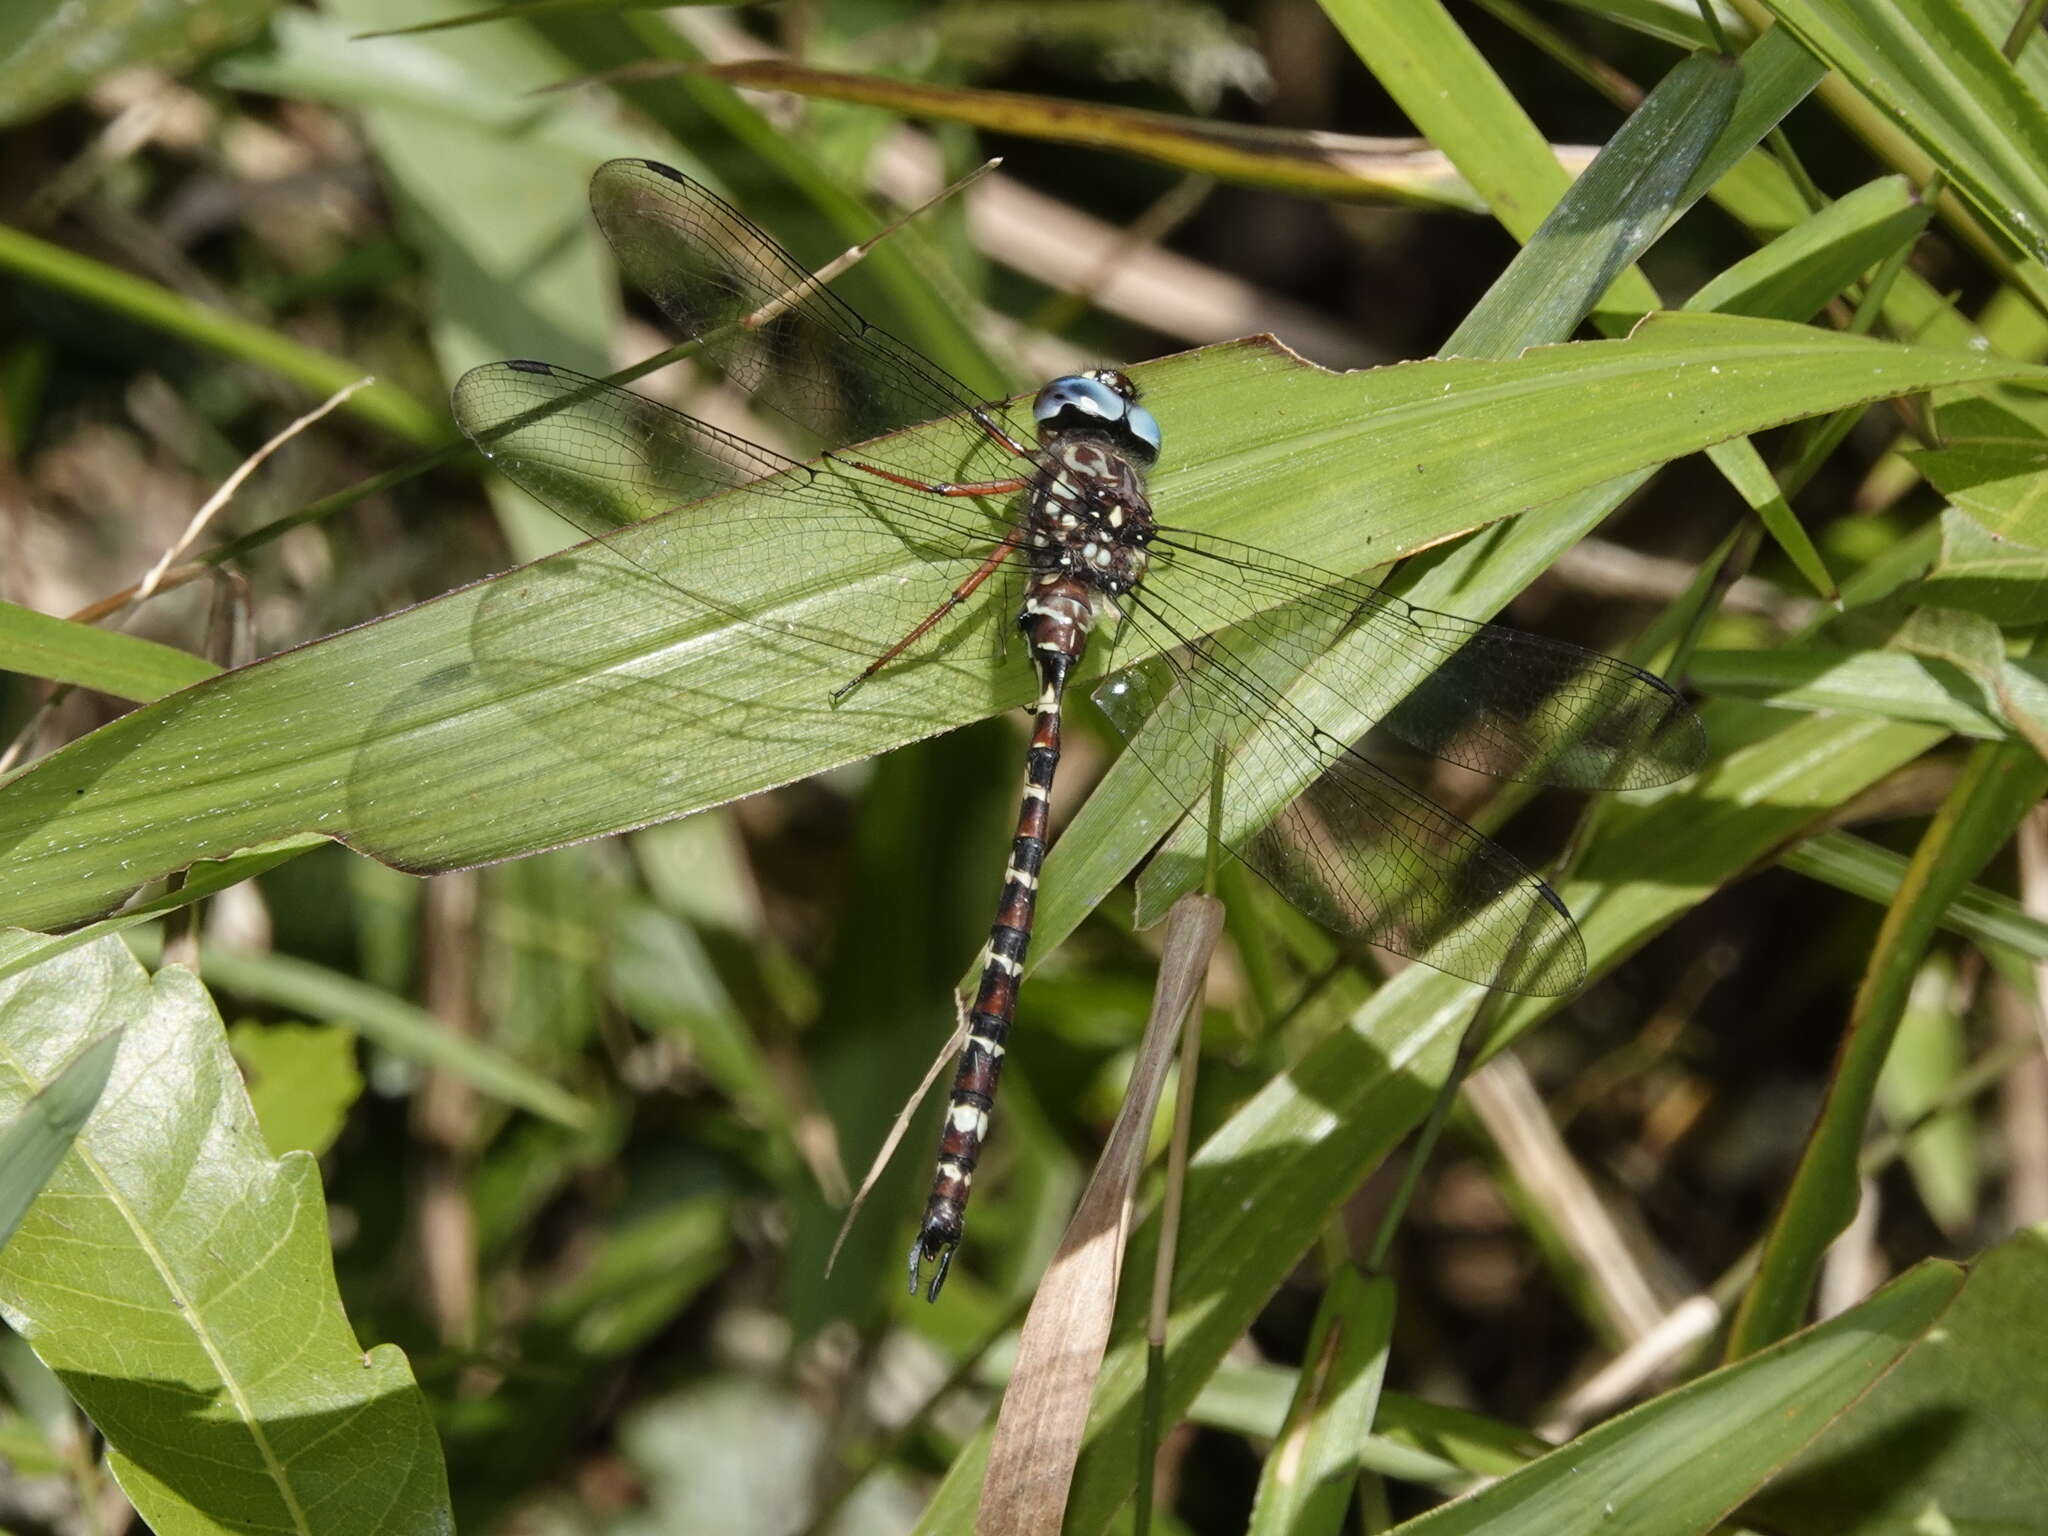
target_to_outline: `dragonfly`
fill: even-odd
[[[910,1289],[936,1301],[957,1249],[1012,1030],[1046,852],[1066,693],[1101,630],[1110,668],[1091,696],[1196,825],[1328,929],[1493,989],[1562,996],[1584,980],[1584,946],[1560,897],[1521,862],[1359,749],[1370,725],[1419,752],[1493,776],[1582,789],[1643,789],[1689,775],[1705,754],[1701,723],[1677,690],[1651,672],[1576,645],[1413,606],[1375,584],[1157,518],[1146,486],[1165,434],[1129,373],[1101,367],[1052,380],[1029,397],[987,401],[919,350],[864,319],[744,214],[685,174],[650,160],[618,159],[593,173],[591,207],[627,278],[651,298],[683,338],[676,349],[823,448],[804,462],[608,382],[528,359],[471,370],[453,389],[454,417],[492,465],[598,540],[647,516],[718,517],[723,494],[745,487],[750,525],[788,567],[793,590],[913,555],[910,570],[876,595],[885,633],[813,637],[823,711],[930,659],[979,592],[1000,574],[1021,588],[1014,621],[1036,681],[1019,816],[946,1110],[930,1193],[907,1259]],[[687,604],[718,608],[721,572],[694,572],[689,586],[644,566]]]

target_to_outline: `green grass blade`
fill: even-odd
[[[1373,1425],[1387,1362],[1397,1296],[1394,1280],[1384,1275],[1369,1276],[1348,1264],[1332,1274],[1305,1351],[1288,1417],[1265,1460],[1248,1530],[1251,1536],[1332,1536],[1342,1530],[1358,1472],[1360,1448]]]
[[[119,1026],[90,1041],[0,1129],[0,1250],[4,1248],[61,1162],[101,1096],[123,1033]]]
[[[1799,1536],[1940,1530],[1988,1535],[2033,1530],[2048,1502],[2048,1466],[2023,1449],[2031,1427],[2048,1421],[2048,1331],[2039,1326],[2040,1299],[2048,1292],[2048,1233],[2036,1224],[1973,1258],[1963,1290],[1929,1335],[1743,1513],[1743,1527]]]
[[[1933,160],[1984,221],[2037,261],[2048,259],[2048,110],[2027,90],[1992,38],[1954,0],[1897,0],[1885,5],[1860,0],[1764,0],[1769,10],[1816,54],[1865,95]]]
[[[1422,135],[1449,157],[1508,232],[1522,242],[1529,240],[1570,186],[1571,178],[1518,101],[1438,0],[1324,0],[1325,13]],[[1628,272],[1616,287],[1617,306],[1643,313],[1658,306],[1655,293],[1640,273]]]
[[[1403,1536],[1508,1536],[1537,1530],[1549,1536],[1675,1536],[1712,1531],[1731,1510],[1791,1462],[1937,1328],[1964,1285],[1964,1272],[1952,1264],[1929,1261],[1853,1309],[1755,1359],[1715,1372],[1613,1419],[1500,1482],[1398,1527]]]
[[[300,386],[316,400],[335,393],[363,376],[360,366],[305,346],[269,328],[211,309],[181,294],[0,223],[0,270],[58,289],[199,346],[254,364]],[[440,445],[451,433],[444,415],[421,404],[396,386],[379,381],[355,393],[341,407],[404,442],[422,448]]]
[[[1569,335],[1614,282],[1653,242],[1673,218],[1694,175],[1730,120],[1743,81],[1740,66],[1719,56],[1699,54],[1682,61],[1626,121],[1440,350],[1445,355],[1500,357]]]
[[[0,670],[91,688],[118,698],[144,703],[217,674],[221,669],[206,660],[169,646],[0,602]]]
[[[1318,1043],[1295,1067],[1267,1084],[1201,1146],[1191,1169],[1168,1363],[1166,1412],[1177,1415],[1251,1323],[1329,1219],[1425,1114],[1479,993],[1476,988],[1412,965],[1376,992],[1342,1030]],[[1942,740],[1941,731],[1886,722],[1801,718],[1729,755],[1682,787],[1613,804],[1578,874],[1560,893],[1579,919],[1592,970],[1602,971],[1717,889],[1833,813],[1842,802]],[[1068,1529],[1086,1533],[1104,1529],[1128,1493],[1145,1349],[1139,1303],[1123,1306],[1098,1392],[1091,1444],[1078,1472]],[[958,1459],[918,1529],[931,1532],[956,1530],[973,1509],[981,1459],[972,1451]],[[1555,1003],[1516,999],[1501,1016],[1496,1044],[1502,1046],[1549,1015]],[[1133,1236],[1129,1265],[1149,1265],[1157,1227],[1149,1218]]]
[[[1906,877],[1908,858],[1842,831],[1829,831],[1796,845],[1780,861],[1783,867],[1846,892],[1885,905],[1894,900]],[[2048,924],[2031,916],[2012,898],[1973,884],[1962,891],[1938,919],[1944,928],[1978,944],[2007,947],[2034,962],[2048,960]]]
[[[1758,1272],[1736,1316],[1727,1347],[1729,1358],[1739,1358],[1793,1332],[1804,1316],[1825,1250],[1853,1218],[1859,1191],[1858,1160],[1881,1066],[1939,918],[2048,790],[2048,765],[2031,747],[2012,743],[1981,744],[1917,847],[1905,882],[1886,915],[1856,999],[1825,1104],[1763,1248]]]

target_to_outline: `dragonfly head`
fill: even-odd
[[[1122,452],[1148,466],[1159,454],[1162,443],[1161,429],[1153,414],[1138,404],[1138,386],[1123,373],[1109,369],[1098,369],[1053,380],[1042,389],[1034,402],[1033,413],[1042,443],[1052,434],[1072,430],[1091,430],[1108,435]]]

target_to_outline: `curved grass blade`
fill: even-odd
[[[1120,152],[1229,182],[1322,197],[1384,200],[1465,211],[1483,211],[1485,205],[1438,151],[1423,140],[1366,138],[1352,135],[1220,122],[1147,110],[989,90],[960,88],[819,69],[778,61],[754,60],[696,67],[695,71],[740,86],[885,108],[906,116],[967,124],[990,131]],[[1583,163],[1591,152],[1563,145],[1556,152],[1568,163]]]

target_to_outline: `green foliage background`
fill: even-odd
[[[0,1524],[10,1529],[209,1531],[950,1531],[970,1528],[1012,1336],[1123,1090],[1168,907],[1200,854],[1157,785],[1082,717],[992,1156],[942,1305],[903,1296],[900,1259],[927,1172],[921,1120],[825,1274],[845,1195],[952,1022],[950,996],[984,931],[1014,807],[1026,681],[992,602],[952,646],[833,713],[813,668],[726,631],[681,633],[649,572],[777,574],[750,501],[630,530],[636,564],[587,550],[465,587],[568,542],[564,527],[455,450],[445,384],[477,361],[529,355],[600,374],[664,345],[589,224],[583,185],[608,156],[652,155],[718,186],[800,255],[821,262],[1000,146],[1011,222],[953,199],[881,244],[840,286],[866,312],[996,397],[1076,362],[1132,361],[1168,434],[1155,494],[1171,519],[1637,658],[1696,692],[1713,750],[1693,780],[1587,808],[1437,777],[1433,790],[1549,868],[1585,934],[1594,980],[1578,997],[1487,1005],[1483,1056],[1431,1158],[1406,1152],[1482,1000],[1468,984],[1347,954],[1261,887],[1226,878],[1230,936],[1212,983],[1170,1333],[1150,1360],[1141,1326],[1157,1239],[1150,1179],[1065,1528],[1774,1531],[2038,1528],[2048,1492],[2022,1426],[2048,1421],[2042,980],[2048,949],[2048,675],[2035,641],[2048,612],[2048,71],[2037,3],[1844,0],[993,4],[835,0],[711,15],[549,1],[478,14],[349,0],[323,6],[31,5],[1,23],[0,726],[19,749],[0,785],[0,1292]],[[377,376],[255,473],[159,595],[117,624],[86,608],[135,582],[248,452],[363,372]],[[855,586],[829,617],[858,632],[887,608]],[[1414,1197],[1383,1253],[1371,1237],[1406,1171]]]

